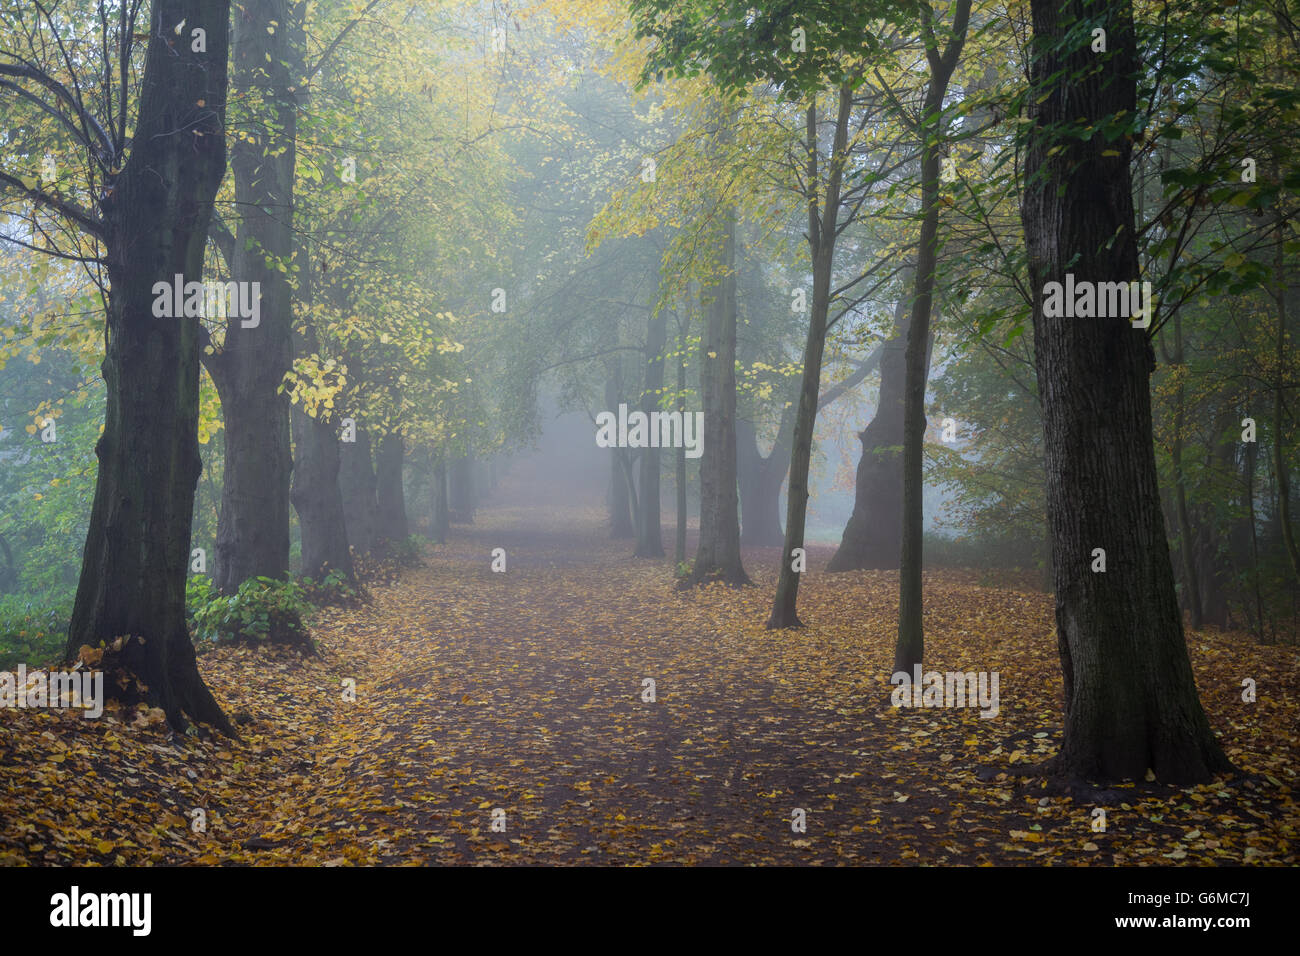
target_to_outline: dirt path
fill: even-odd
[[[984,720],[975,708],[893,708],[887,670],[895,634],[897,577],[889,572],[824,575],[827,552],[813,550],[800,597],[806,630],[773,634],[762,627],[774,581],[775,551],[746,554],[755,588],[675,592],[667,563],[631,559],[628,543],[607,540],[599,513],[501,507],[486,510],[394,583],[373,588],[368,606],[324,611],[314,625],[322,656],[313,659],[249,648],[221,648],[199,658],[206,680],[240,725],[240,741],[173,736],[156,714],[90,721],[45,710],[0,713],[0,862],[264,864],[642,863],[781,864],[1294,863],[1294,737],[1300,697],[1294,651],[1259,647],[1236,635],[1193,635],[1189,643],[1203,700],[1232,758],[1258,778],[1173,791],[1128,787],[1096,832],[1092,805],[1040,794],[1035,782],[998,772],[1051,755],[1058,739],[1060,679],[1047,596],[978,586],[975,572],[926,576],[927,668],[1000,672],[999,715]],[[1256,676],[1261,696],[1254,706],[1240,700],[1241,675]],[[506,550],[507,571],[491,572],[492,548]],[[800,809],[807,829],[791,828]]]
[[[817,578],[818,555],[803,598],[810,629],[779,635],[762,630],[774,554],[750,562],[760,588],[676,593],[665,565],[627,558],[628,544],[602,538],[598,513],[487,511],[421,568],[376,595],[379,645],[358,682],[359,701],[332,714],[308,788],[287,787],[265,830],[281,862],[323,858],[372,862],[822,863],[1013,862],[1063,854],[1103,862],[1159,861],[1202,823],[1166,820],[1168,797],[1155,798],[1150,812],[1112,808],[1108,834],[1094,833],[1090,807],[1037,796],[1012,779],[977,780],[981,765],[1040,760],[1055,748],[1058,688],[1047,598],[933,580],[928,650],[937,669],[1002,669],[1000,718],[980,719],[977,709],[893,709],[883,663],[892,648],[896,577],[886,573]],[[1202,852],[1289,853],[1234,792],[1235,812],[1248,815]],[[329,819],[330,832],[317,853],[307,821]],[[1228,800],[1217,786],[1196,797],[1208,808]],[[491,551],[506,549],[507,572],[490,572]],[[339,855],[337,837],[355,838],[355,850]],[[806,817],[806,833],[791,828],[798,809]],[[647,678],[654,681],[655,701],[644,700]]]

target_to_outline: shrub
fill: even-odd
[[[306,599],[315,605],[330,605],[349,606],[360,602],[363,596],[342,571],[335,569],[329,571],[319,583],[308,576],[301,579]]]
[[[404,540],[393,545],[392,550],[392,557],[400,566],[418,566],[421,562],[423,551],[422,539],[412,534]]]
[[[192,594],[198,603],[188,612],[192,615],[193,636],[196,640],[217,643],[265,643],[290,645],[314,649],[304,621],[314,608],[308,601],[303,585],[293,580],[278,580],[266,577],[256,577],[245,581],[234,595],[222,596],[215,594],[205,578],[206,593],[200,585],[187,586],[187,597]]]

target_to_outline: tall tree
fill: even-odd
[[[918,2],[929,77],[917,130],[921,144],[921,227],[905,359],[906,373],[903,431],[903,513],[900,561],[900,605],[894,671],[911,672],[922,660],[924,642],[922,620],[923,464],[925,421],[924,405],[931,339],[930,325],[938,256],[939,192],[944,105],[950,81],[965,44],[971,5],[970,0],[958,0],[953,4],[951,28],[941,50],[931,5],[925,0]]]
[[[702,460],[700,465],[701,501],[699,542],[689,582],[695,584],[718,580],[735,586],[750,583],[742,563],[740,549],[739,506],[736,464],[736,285],[735,274],[736,226],[734,210],[723,210],[721,272],[709,296],[705,334],[701,344],[701,387],[704,419]]]
[[[245,579],[256,576],[280,577],[288,570],[291,454],[289,403],[279,388],[291,364],[292,326],[290,264],[294,255],[293,198],[296,157],[297,87],[304,73],[304,0],[261,0],[236,4],[233,24],[232,81],[240,111],[231,121],[239,131],[230,148],[235,204],[240,216],[227,260],[232,280],[256,284],[260,291],[259,322],[250,326],[237,314],[229,318],[220,347],[204,352],[204,363],[220,394],[224,421],[225,467],[213,579],[220,592],[233,593]]]
[[[200,323],[196,316],[157,314],[155,283],[199,281],[213,201],[224,173],[229,0],[154,0],[144,30],[134,20],[135,5],[98,3],[99,20],[104,26],[100,61],[76,63],[59,55],[58,21],[43,11],[34,12],[31,56],[0,55],[0,87],[60,118],[98,180],[90,185],[99,201],[98,213],[61,194],[0,173],[5,190],[22,190],[30,200],[101,243],[106,284],[106,354],[102,368],[108,392],[104,431],[96,446],[99,469],[66,651],[71,660],[82,647],[127,636],[119,662],[139,679],[138,694],[164,710],[173,727],[184,728],[189,718],[234,732],[198,673],[185,615],[185,581],[189,566],[194,497],[201,468],[198,441]],[[132,55],[136,35],[148,37],[134,120],[128,114],[134,71]]]
[[[640,485],[637,498],[638,508],[636,557],[661,558],[665,555],[662,540],[660,491],[661,464],[659,447],[647,447],[640,450]],[[664,367],[667,330],[667,315],[661,308],[649,313],[645,353],[645,381],[642,393],[641,407],[649,421],[652,413],[659,411],[664,382]]]
[[[340,486],[340,425],[331,402],[322,401],[317,393],[296,383],[288,390],[292,401],[291,423],[294,457],[290,494],[292,504],[298,515],[301,540],[301,574],[319,581],[335,570],[351,582],[356,578],[349,545],[343,498]],[[297,246],[298,299],[308,308],[313,300],[312,270],[308,243],[304,239]],[[319,356],[319,340],[315,325],[306,319],[294,334],[296,352],[303,356]]]
[[[850,116],[853,102],[853,84],[846,82],[839,87],[824,194],[819,195],[821,176],[819,169],[819,139],[815,98],[808,108],[806,133],[808,237],[813,273],[811,313],[803,358],[803,370],[792,443],[792,452],[788,487],[785,539],[772,611],[766,626],[770,629],[801,626],[796,610],[800,570],[794,555],[803,547],[813,432],[817,414],[822,362],[831,298],[835,248],[841,229],[841,193],[848,157]]]
[[[1199,703],[1177,604],[1156,475],[1148,379],[1155,365],[1148,335],[1122,316],[1085,319],[1046,314],[1040,297],[1032,309],[1037,374],[1043,409],[1048,516],[1052,542],[1058,640],[1064,676],[1065,726],[1061,750],[1050,766],[1060,775],[1098,781],[1142,778],[1149,769],[1164,783],[1196,782],[1231,769]],[[1137,43],[1130,0],[1031,0],[1033,32],[1022,214],[1032,288],[1045,294],[1047,282],[1064,282],[1067,271],[1079,282],[1131,282],[1139,279],[1130,160],[1136,107]],[[1093,52],[1093,25],[1103,28],[1105,52]],[[1105,550],[1106,572],[1091,570],[1098,548]]]

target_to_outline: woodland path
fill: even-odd
[[[1112,806],[1109,833],[1092,832],[1090,810],[1008,775],[983,782],[975,774],[982,767],[1041,760],[1055,750],[1059,682],[1047,597],[978,586],[956,574],[934,576],[927,625],[936,669],[1001,669],[1001,713],[981,720],[977,710],[893,709],[885,670],[894,634],[895,574],[817,575],[829,552],[815,552],[803,598],[809,629],[778,635],[762,629],[776,551],[748,555],[759,588],[677,593],[666,564],[631,559],[627,542],[607,540],[600,513],[499,508],[481,511],[475,526],[457,526],[450,544],[375,598],[380,614],[393,617],[381,646],[359,682],[360,701],[332,717],[308,787],[286,787],[266,836],[285,863],[300,854],[311,819],[355,835],[370,862],[817,863],[1014,863],[1061,855],[1100,862],[1168,862],[1166,852],[1258,856],[1290,852],[1257,803],[1290,798],[1203,787],[1203,793],[1154,791],[1127,810]],[[1204,811],[1232,803],[1231,819],[1217,841],[1206,829]],[[507,552],[507,572],[490,572],[490,554],[498,546]],[[806,833],[791,830],[794,809],[806,811]],[[492,831],[493,809],[505,811],[505,832]],[[656,702],[642,700],[645,678],[655,680]]]
[[[1047,595],[979,585],[976,572],[937,572],[926,577],[927,669],[1000,671],[1000,713],[982,720],[977,709],[894,709],[886,668],[892,659],[898,577],[889,571],[824,575],[828,549],[813,549],[800,597],[807,629],[779,634],[763,629],[774,580],[775,549],[745,555],[756,588],[675,591],[668,562],[633,560],[628,542],[608,540],[599,511],[490,507],[390,583],[373,585],[368,605],[323,610],[312,627],[322,654],[305,660],[285,651],[225,647],[200,656],[204,678],[240,725],[241,740],[178,738],[154,715],[126,728],[120,721],[13,710],[0,719],[33,722],[22,735],[0,735],[0,814],[23,823],[0,840],[0,861],[129,863],[376,864],[526,863],[903,864],[1294,862],[1293,739],[1272,738],[1263,728],[1296,727],[1297,673],[1294,650],[1254,646],[1238,635],[1196,634],[1188,641],[1203,700],[1232,757],[1260,777],[1178,790],[1131,786],[1108,812],[1107,832],[1092,832],[1092,806],[1044,794],[1037,781],[995,772],[1051,755],[1059,738],[1060,677]],[[1262,695],[1252,710],[1240,702],[1240,675],[1256,675]],[[506,548],[507,572],[490,571],[492,548]],[[806,832],[791,831],[794,809],[806,811]],[[194,808],[203,808],[207,830],[193,833]],[[492,830],[493,809],[505,811],[505,832]],[[356,680],[357,701],[343,700],[345,680]],[[646,678],[655,680],[656,701],[641,699]]]

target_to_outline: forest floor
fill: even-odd
[[[1048,595],[980,585],[979,572],[933,572],[925,578],[926,670],[998,671],[1001,709],[991,720],[974,708],[894,708],[888,676],[896,625],[897,573],[821,574],[830,551],[813,549],[799,594],[803,631],[765,631],[778,551],[747,551],[747,568],[758,587],[676,592],[668,563],[632,559],[628,541],[609,541],[598,512],[490,508],[390,584],[372,585],[368,605],[322,611],[312,625],[321,656],[305,659],[286,651],[223,647],[199,657],[205,681],[240,724],[241,740],[173,735],[157,711],[128,717],[112,706],[98,721],[61,711],[0,710],[0,864],[452,864],[456,863],[735,864],[1295,864],[1295,759],[1300,687],[1296,648],[1261,647],[1239,634],[1190,633],[1189,647],[1204,705],[1231,758],[1248,775],[1185,789],[1130,784],[1106,807],[1104,833],[1090,803],[1044,792],[1039,779],[1006,772],[1053,755],[1060,740],[1061,677]],[[491,572],[491,550],[506,549],[507,572]],[[1246,676],[1258,682],[1257,702],[1241,700]],[[806,833],[791,830],[796,808],[805,812]],[[646,679],[655,681],[655,702],[643,700]],[[356,702],[344,699],[347,680],[356,681]]]

